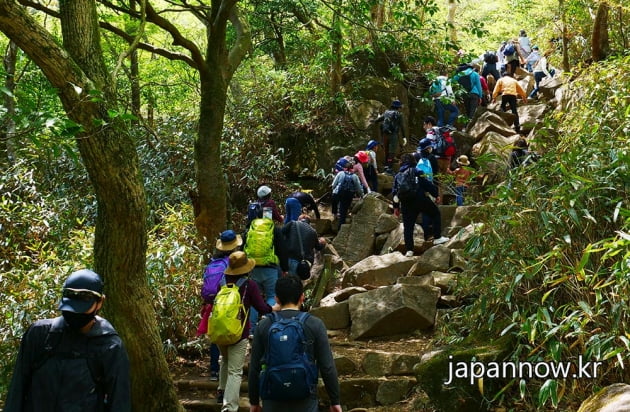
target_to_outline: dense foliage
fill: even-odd
[[[630,87],[628,83],[630,55],[584,69],[570,87],[573,104],[565,111],[559,112],[549,119],[548,127],[558,131],[558,138],[539,136],[533,141],[543,157],[534,165],[520,169],[498,187],[478,216],[485,225],[468,247],[473,264],[468,282],[461,287],[461,293],[477,295],[477,301],[462,313],[462,323],[448,326],[459,330],[454,339],[461,339],[461,330],[488,330],[495,336],[510,334],[515,336],[517,343],[512,349],[512,360],[576,362],[581,354],[585,360],[604,361],[596,379],[530,381],[512,382],[512,392],[486,395],[497,399],[524,397],[531,404],[557,406],[569,401],[572,393],[580,393],[608,383],[626,381],[630,350],[630,315],[627,310],[630,291],[630,142]]]

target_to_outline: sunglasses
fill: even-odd
[[[76,289],[64,288],[62,292],[62,297],[75,300],[88,301],[92,301],[96,299],[100,299],[104,296],[102,294],[91,290],[83,289]]]

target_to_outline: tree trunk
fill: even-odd
[[[138,53],[137,48],[134,48],[129,57],[130,59],[130,74],[131,98],[131,113],[137,117],[140,117],[141,99],[140,87],[139,78],[139,68]],[[136,11],[137,9],[137,0],[130,0],[130,6],[131,10]],[[134,37],[137,33],[133,33]]]
[[[31,18],[24,8],[9,0],[0,0],[0,29],[33,59],[59,93],[63,105],[68,117],[83,128],[76,138],[77,144],[95,192],[98,206],[94,246],[94,270],[105,278],[106,314],[123,339],[130,357],[132,374],[132,406],[134,411],[182,411],[162,349],[145,272],[146,260],[146,204],[134,141],[122,125],[107,117],[108,109],[115,110],[115,100],[109,87],[113,84],[108,77],[101,50],[96,8],[93,0],[69,0],[60,2],[60,9],[64,48],[59,47],[53,38]],[[94,101],[90,92],[102,92],[102,99]]]
[[[15,100],[13,96],[15,88],[15,77],[17,54],[18,48],[15,42],[9,40],[3,60],[3,65],[6,75],[3,87],[12,94],[3,93],[3,103],[6,110],[5,121],[2,122],[2,128],[0,131],[0,165],[4,165],[12,163],[12,159],[14,158],[12,146],[12,141],[16,128],[14,119],[15,111]]]
[[[456,0],[448,0],[448,15],[447,19],[450,42],[457,43],[457,34],[455,18],[456,18],[457,2]]]
[[[341,88],[342,74],[341,75],[342,67],[342,44],[343,38],[340,15],[342,3],[343,0],[336,0],[334,9],[335,9],[331,26],[330,40],[331,44],[331,58],[330,81],[331,95],[336,96],[339,92]]]
[[[606,2],[601,2],[599,5],[593,27],[592,40],[591,44],[592,46],[592,57],[594,61],[600,61],[605,59],[608,55],[610,51],[610,48],[608,32],[608,21],[609,7]]]
[[[565,0],[559,0],[559,7],[561,15],[561,29],[562,51],[562,64],[564,72],[570,72],[570,65],[568,45],[569,41],[567,28],[566,17]]]

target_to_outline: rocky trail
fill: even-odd
[[[434,331],[447,317],[448,312],[468,303],[473,297],[453,295],[454,288],[467,266],[464,248],[481,223],[471,221],[475,209],[483,206],[478,202],[479,182],[470,188],[467,206],[441,205],[442,234],[451,238],[447,243],[437,246],[425,239],[418,223],[414,234],[414,257],[403,256],[403,228],[400,219],[392,214],[391,198],[392,176],[379,174],[379,193],[368,194],[354,203],[347,223],[337,230],[337,223],[328,210],[323,210],[322,218],[311,221],[317,232],[330,241],[312,268],[312,277],[306,282],[307,300],[312,314],[322,319],[327,328],[340,382],[343,411],[459,411],[488,410],[476,386],[464,383],[447,386],[448,360],[446,355],[453,354],[463,360],[495,361],[506,354],[504,349],[492,342],[479,342],[479,347],[457,352],[452,348],[439,348],[434,341]],[[480,174],[495,182],[505,179],[511,146],[522,136],[512,130],[514,115],[501,112],[494,106],[480,109],[464,130],[453,133],[460,154],[467,154],[472,160],[486,153],[493,153],[495,157]],[[220,411],[216,401],[217,382],[212,382],[207,375],[208,353],[192,350],[181,351],[171,366],[182,404],[189,411]],[[529,139],[543,126],[542,118],[549,110],[566,105],[560,81],[552,79],[541,87],[542,99],[519,107],[521,130]],[[241,391],[241,411],[248,411],[246,362]],[[531,90],[534,81],[529,74],[519,80],[527,91]],[[320,382],[320,406],[327,405],[327,396]]]

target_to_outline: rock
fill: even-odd
[[[471,224],[462,229],[457,233],[453,235],[449,241],[444,245],[451,249],[464,249],[466,245],[473,235],[479,230],[483,229],[483,224],[478,223],[476,224]]]
[[[348,375],[352,374],[356,372],[358,368],[356,363],[351,359],[345,356],[334,356],[334,361],[335,365],[338,375]]]
[[[395,216],[391,214],[384,213],[379,216],[376,226],[374,230],[377,235],[379,234],[388,233],[397,228],[400,224],[399,219]]]
[[[434,325],[436,313],[436,305],[441,291],[438,287],[406,285],[397,284],[393,286],[384,287],[350,297],[349,302],[351,321],[351,328],[350,335],[352,339],[359,339],[377,336],[388,336],[408,332],[419,329],[428,329]]]
[[[452,292],[455,288],[457,284],[457,274],[447,273],[438,271],[434,271],[430,273],[434,280],[434,286],[441,288],[441,294],[445,295]]]
[[[412,355],[401,353],[379,352],[370,352],[365,355],[361,366],[364,372],[372,376],[405,375],[412,375],[414,365],[421,361],[421,355]]]
[[[413,380],[407,379],[394,379],[382,382],[379,386],[376,395],[376,400],[379,405],[390,405],[405,399],[414,384]]]
[[[416,285],[422,285],[435,286],[435,282],[433,276],[426,274],[428,275],[416,276],[409,276],[398,278],[396,282],[397,284]]]
[[[315,219],[311,220],[311,225],[316,231],[320,236],[327,234],[333,233],[332,230],[332,220],[330,219]]]
[[[376,396],[381,380],[372,378],[348,378],[350,377],[339,380],[340,390],[340,396],[344,409],[361,408],[367,408],[376,406]],[[318,385],[318,396],[320,400],[328,401],[328,397],[324,385]]]
[[[453,308],[457,307],[461,305],[461,303],[458,297],[454,295],[441,295],[438,301],[437,306],[439,309],[446,308]]]
[[[451,250],[451,254],[450,271],[458,271],[462,272],[466,270],[467,266],[467,261],[463,254],[463,250],[458,248],[458,249]]]
[[[509,137],[503,135],[495,132],[489,132],[477,143],[473,146],[472,153],[472,157],[478,157],[485,154],[492,153],[496,158],[485,163],[482,171],[493,176],[497,179],[503,180],[507,172],[511,150],[510,148],[521,136],[513,132]]]
[[[359,202],[358,207],[359,209],[353,217],[351,224],[343,225],[332,243],[339,254],[347,264],[351,265],[373,254],[375,236],[374,227],[376,226],[379,216],[387,211],[389,204],[375,194],[367,196]]]
[[[335,330],[336,329],[344,329],[350,326],[350,318],[348,301],[344,301],[331,306],[320,306],[315,308],[311,308],[309,312],[313,315],[319,317],[325,325],[327,329]]]
[[[421,276],[429,273],[433,271],[446,271],[449,269],[451,249],[439,244],[438,246],[434,246],[429,249],[417,259],[407,275],[410,276]]]
[[[516,108],[519,114],[519,119],[522,131],[527,132],[534,129],[537,125],[542,124],[542,122],[545,112],[549,110],[548,106],[545,104],[529,104],[527,105],[520,105]]]
[[[351,296],[358,293],[362,293],[367,292],[367,289],[362,287],[350,287],[335,291],[325,296],[320,302],[320,306],[333,306],[338,303],[345,301]]]
[[[504,136],[511,136],[514,132],[510,126],[513,122],[514,115],[503,112],[484,109],[474,122],[467,127],[466,132],[474,137],[476,142],[478,142],[491,132],[497,134]]]
[[[397,278],[406,275],[415,262],[413,258],[408,258],[399,253],[392,253],[388,254],[371,256],[357,263],[343,273],[342,287],[371,285],[376,286],[382,286],[394,284]]]
[[[617,412],[630,411],[630,385],[623,383],[615,383],[604,388],[595,394],[592,395],[583,402],[577,412]]]
[[[382,233],[384,234],[377,235],[375,241],[375,249],[379,254],[383,254],[383,252],[384,246],[389,238],[390,234],[388,233]]]

